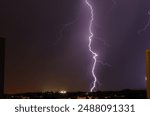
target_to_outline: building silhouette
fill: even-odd
[[[147,98],[150,99],[150,50],[146,50],[146,80],[147,94]]]
[[[5,39],[4,38],[0,38],[0,98],[3,98],[4,96],[4,62],[5,56],[4,58],[5,54]]]

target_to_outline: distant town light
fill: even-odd
[[[68,91],[62,90],[60,91],[59,92],[59,93],[64,94],[68,93],[66,92]]]
[[[145,81],[147,81],[147,77],[145,77]]]

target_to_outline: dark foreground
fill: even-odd
[[[146,99],[146,91],[144,90],[124,90],[120,91],[102,91],[104,92],[100,91],[91,93],[83,92],[69,92],[65,93],[53,92],[40,92],[30,93],[14,94],[9,94],[5,95],[5,99]]]

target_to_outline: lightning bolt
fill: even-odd
[[[59,41],[63,38],[63,35],[66,29],[73,25],[79,20],[79,16],[72,21],[63,25],[63,26],[59,33],[59,37],[53,44],[53,45],[57,45]]]
[[[145,31],[146,31],[150,24],[150,10],[148,10],[148,13],[147,13],[149,17],[148,21],[144,28],[138,31],[138,35],[139,34]]]
[[[93,55],[93,62],[92,71],[92,75],[94,79],[93,84],[90,90],[92,93],[93,91],[94,90],[96,86],[97,78],[95,74],[95,69],[97,61],[97,58],[98,54],[92,50],[91,44],[92,44],[93,37],[94,35],[92,31],[92,27],[94,19],[94,15],[93,11],[94,13],[92,5],[90,4],[88,0],[85,0],[85,2],[89,8],[90,10],[91,17],[89,27],[89,34],[90,32],[89,39],[89,44],[88,45],[90,53]]]

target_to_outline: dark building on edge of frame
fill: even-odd
[[[0,37],[0,98],[3,98],[4,96],[4,69],[5,55],[5,39]]]

